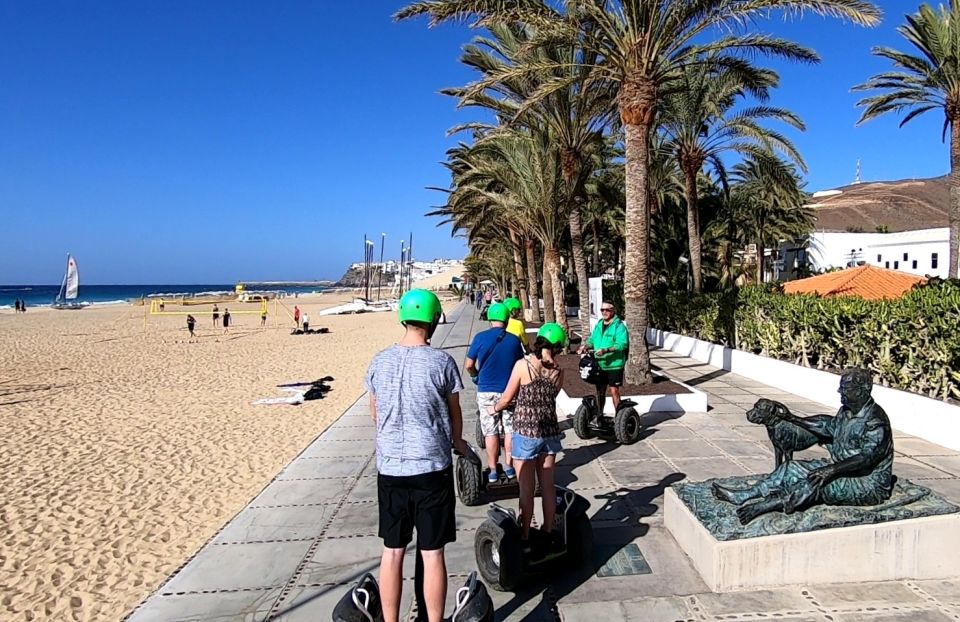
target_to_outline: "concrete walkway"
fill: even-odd
[[[665,487],[680,481],[771,471],[774,463],[764,428],[747,423],[743,413],[762,395],[785,403],[796,413],[819,414],[827,408],[669,352],[653,350],[653,363],[669,375],[709,393],[710,413],[646,414],[642,440],[631,447],[600,440],[582,441],[568,430],[556,479],[588,498],[597,547],[594,568],[576,569],[515,594],[493,592],[499,620],[590,621],[636,620],[645,622],[729,620],[925,622],[960,620],[960,580],[802,586],[729,594],[710,593],[662,523],[662,497]],[[376,574],[381,548],[377,533],[375,435],[365,395],[277,476],[274,481],[128,618],[132,621],[325,621],[349,583],[368,570]],[[897,433],[895,473],[932,488],[954,502],[960,502],[960,454],[918,439]],[[458,504],[458,541],[446,549],[452,589],[474,569],[473,535],[486,513],[486,506],[468,508]],[[486,327],[471,307],[464,304],[448,315],[448,324],[439,327],[433,343],[462,361],[473,333]],[[465,414],[465,438],[472,439],[476,413],[474,387],[469,381],[461,399]],[[403,609],[412,620],[412,580],[406,580]],[[413,577],[413,553],[408,551],[405,576]]]

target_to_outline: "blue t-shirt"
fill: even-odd
[[[524,356],[522,345],[516,336],[506,332],[504,328],[495,327],[476,334],[466,356],[476,361],[479,371],[477,382],[477,391],[482,392],[496,392],[501,393],[506,389],[514,364]]]

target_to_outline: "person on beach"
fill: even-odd
[[[196,321],[194,317],[188,314],[186,320],[187,327],[189,332],[189,337],[191,340],[196,337],[195,332],[195,325]]]
[[[220,316],[218,305],[215,304],[212,310],[212,315],[213,325],[215,328],[219,326],[219,322]]]
[[[299,329],[300,327],[301,312],[300,311],[299,306],[295,306],[293,315],[295,323],[296,323],[296,328]]]
[[[417,545],[423,567],[423,580],[426,615],[429,622],[442,622],[448,581],[443,547],[456,540],[455,500],[451,451],[465,452],[459,394],[463,387],[457,363],[449,353],[429,346],[441,313],[441,305],[435,294],[424,290],[412,290],[403,295],[399,304],[399,319],[405,330],[400,342],[378,353],[371,362],[364,381],[369,396],[371,415],[377,428],[376,443],[378,479],[379,536],[384,544],[379,575],[384,622],[398,622],[403,578],[402,568],[405,551],[416,529]]]
[[[302,324],[303,332],[306,333],[309,331],[309,316],[305,311],[302,316]]]
[[[620,390],[624,381],[624,370],[629,348],[629,336],[626,326],[616,314],[616,309],[610,301],[602,301],[600,308],[602,319],[596,325],[589,338],[578,351],[579,355],[593,349],[600,372],[599,378],[596,386],[599,412],[603,413],[606,397],[607,387],[609,386],[615,412],[619,407],[621,399]]]
[[[231,315],[228,308],[225,308],[223,316],[223,322],[224,334],[228,331],[230,325],[231,319]]]
[[[21,305],[19,297],[18,299],[15,299],[15,313],[19,314],[21,310]]]
[[[267,315],[267,311],[263,310],[261,314],[261,325],[259,326],[263,327],[266,325]]]
[[[508,297],[503,302],[510,314],[510,319],[508,320],[506,328],[508,332],[516,336],[519,340],[526,352],[530,351],[525,325],[521,317],[522,313],[522,304],[519,299],[512,297]]]
[[[563,373],[555,359],[565,348],[567,336],[562,327],[554,323],[546,323],[538,331],[531,355],[515,364],[506,389],[499,400],[488,409],[491,416],[506,410],[515,399],[513,416],[512,457],[518,476],[520,492],[521,538],[524,552],[530,554],[529,536],[532,519],[536,480],[540,481],[543,513],[543,529],[554,542],[558,537],[553,531],[556,508],[556,494],[554,474],[556,455],[562,450],[560,430],[556,412],[556,399],[563,382]]]
[[[494,304],[487,310],[487,318],[490,322],[491,328],[476,335],[468,350],[464,368],[477,385],[477,402],[481,428],[485,441],[485,446],[489,469],[488,482],[496,482],[498,478],[498,460],[500,453],[499,435],[504,436],[505,466],[503,472],[509,478],[517,477],[511,459],[512,413],[508,408],[498,415],[489,414],[490,407],[498,402],[506,388],[515,364],[524,357],[524,350],[519,339],[504,326],[509,317],[509,311],[505,304]]]

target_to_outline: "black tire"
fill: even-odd
[[[576,435],[581,439],[591,439],[594,435],[589,425],[590,415],[589,409],[586,404],[581,404],[575,412],[573,419],[573,428]]]
[[[627,445],[633,444],[639,440],[641,429],[641,423],[639,415],[634,408],[630,407],[619,410],[615,416],[614,431],[616,439],[620,444]]]
[[[479,504],[481,492],[481,484],[480,479],[482,475],[476,465],[472,463],[463,456],[457,458],[456,470],[457,484],[457,492],[462,503],[466,506],[474,506]]]
[[[476,422],[475,431],[476,438],[478,450],[482,453],[485,449],[485,437],[483,433],[479,416],[478,412],[478,417]]]
[[[475,555],[478,569],[481,576],[492,589],[499,591],[510,591],[516,586],[521,576],[522,569],[521,548],[518,538],[500,527],[490,519],[483,522],[477,530],[475,537]]]
[[[585,514],[581,514],[576,518],[571,520],[567,527],[568,531],[568,559],[573,564],[593,564],[593,554],[594,542],[592,526],[588,516]]]

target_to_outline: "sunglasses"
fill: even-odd
[[[612,308],[601,308],[600,311],[603,312],[612,312],[615,310]]]

